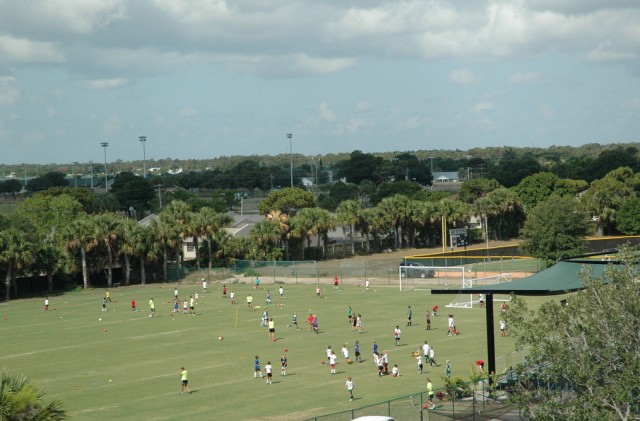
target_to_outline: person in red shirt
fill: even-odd
[[[335,290],[339,289],[339,279],[337,275],[334,278],[334,288]]]
[[[311,331],[313,327],[313,322],[314,318],[313,314],[310,313],[310,314],[308,318],[309,326],[309,331]]]
[[[135,312],[137,311],[136,307],[136,303],[135,299],[136,298],[132,299],[131,303],[132,311]]]

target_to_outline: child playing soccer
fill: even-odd
[[[353,392],[354,384],[351,377],[348,377],[346,383],[346,387],[349,394],[350,400],[351,401],[353,401]]]
[[[255,356],[254,371],[254,380],[256,377],[257,379],[258,373],[261,379],[263,376],[262,374],[258,355]]]

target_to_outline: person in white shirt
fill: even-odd
[[[336,362],[337,358],[336,354],[332,351],[330,356],[329,359],[331,369],[330,373],[332,374],[336,374]]]
[[[392,377],[396,377],[400,376],[399,369],[397,365],[396,363],[392,369]]]
[[[425,362],[428,362],[429,358],[429,355],[430,347],[427,342],[426,340],[425,342],[422,346],[423,355],[425,359]]]
[[[351,377],[348,377],[347,381],[346,382],[346,387],[350,397],[350,401],[353,401],[353,392],[354,384]]]
[[[284,289],[281,285],[278,290],[279,292],[280,298],[283,299],[284,297]]]
[[[347,347],[347,344],[345,343],[342,348],[342,353],[347,363],[350,364],[351,362],[349,355],[349,351]]]
[[[266,383],[268,384],[272,384],[272,367],[270,362],[269,360],[265,366],[265,371],[267,375],[267,378]]]
[[[422,356],[418,355],[417,357],[416,355],[417,364],[418,374],[422,374],[423,370],[423,367]]]

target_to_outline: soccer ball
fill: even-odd
[[[97,319],[100,321],[102,321],[102,318]]]
[[[152,317],[151,313],[150,315],[149,313],[148,317]]]
[[[219,341],[220,339],[220,341],[224,339],[223,336],[219,336],[218,339]]]
[[[288,348],[284,348],[284,351],[285,353],[288,352]]]

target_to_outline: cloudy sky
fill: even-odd
[[[505,146],[541,146],[640,141],[640,2],[636,0],[481,0],[466,1],[418,0],[135,0],[0,0],[0,164],[104,161],[100,142],[109,142],[108,160],[142,159],[143,149],[137,137],[146,135],[146,158],[205,158],[218,156],[289,153],[288,133],[292,133],[293,152],[310,155],[359,150],[370,152]]]

